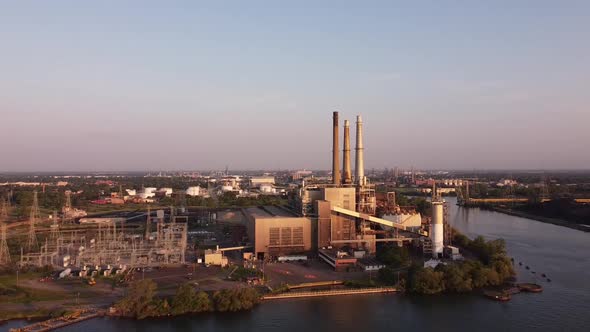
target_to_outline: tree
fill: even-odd
[[[410,263],[410,256],[408,251],[406,247],[392,246],[384,246],[379,251],[377,255],[377,259],[385,264],[394,268],[398,268],[408,266]]]
[[[259,296],[256,290],[252,288],[242,288],[240,289],[227,289],[215,292],[213,297],[213,301],[215,305],[216,310],[222,312],[231,311],[231,312],[250,309],[259,302]]]
[[[153,281],[149,279],[145,279],[135,283],[130,287],[126,296],[118,302],[114,306],[124,314],[139,318],[145,318],[151,313],[157,289],[157,284]]]
[[[413,274],[411,282],[411,290],[416,293],[423,294],[436,294],[444,291],[444,272],[439,272],[429,267],[427,268],[418,268],[416,272]]]
[[[448,265],[438,265],[443,267],[440,269],[444,274],[444,287],[446,291],[459,293],[464,292],[468,292],[472,290],[472,280],[470,276],[466,271],[469,268],[464,264],[452,264]]]
[[[390,285],[394,285],[397,281],[397,274],[395,270],[391,267],[387,266],[388,267],[381,268],[378,272],[379,279],[383,282]]]
[[[193,286],[189,284],[182,284],[177,290],[176,294],[173,299],[172,304],[172,314],[177,315],[186,314],[184,313],[192,312],[196,304],[197,296],[196,292]]]
[[[197,293],[193,309],[194,312],[205,312],[212,311],[213,309],[213,304],[208,294],[202,291]]]

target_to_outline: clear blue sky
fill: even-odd
[[[75,170],[206,169],[226,167],[237,169],[330,168],[331,111],[340,110],[342,119],[362,114],[365,122],[365,151],[367,167],[470,168],[590,168],[590,1],[215,1],[18,1],[0,1],[0,171]]]

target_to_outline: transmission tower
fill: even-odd
[[[4,221],[0,221],[0,232],[1,230],[0,239],[0,265],[10,264],[11,260],[9,250],[7,242],[7,226],[5,222]]]
[[[67,190],[69,191],[65,191],[65,195],[66,199],[64,207],[62,208],[63,222],[64,223],[69,223],[71,219],[69,218],[72,214],[71,191]]]
[[[175,211],[174,206],[171,205],[170,208],[170,222],[173,223],[175,222]]]
[[[33,196],[33,203],[31,209],[29,221],[29,231],[27,243],[27,249],[29,252],[37,248],[37,240],[35,228],[35,223],[40,217],[38,202],[38,195],[36,190]]]
[[[0,221],[6,222],[7,220],[8,222],[9,210],[9,203],[7,199],[6,202],[3,198],[2,203],[2,207],[0,210]]]
[[[58,224],[58,215],[57,211],[54,211],[52,221],[52,225],[50,226],[51,230],[50,237],[52,241],[57,241],[59,225]]]
[[[151,207],[148,203],[147,214],[146,226],[145,235],[145,239],[146,241],[149,240],[149,236],[151,232]]]
[[[540,200],[542,202],[550,197],[549,192],[549,184],[548,186],[549,181],[544,173],[541,178]]]

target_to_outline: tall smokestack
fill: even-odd
[[[341,181],[339,153],[339,116],[338,112],[333,112],[333,145],[332,168],[333,184],[339,185]]]
[[[344,151],[343,149],[344,155],[342,161],[342,184],[352,184],[352,172],[350,169],[350,123],[348,120],[344,120]]]
[[[358,185],[365,185],[364,160],[363,144],[362,125],[362,119],[360,115],[357,115],[356,130],[356,150],[355,169],[356,175],[355,180]]]
[[[343,184],[351,184],[352,182],[351,166],[350,153],[350,125],[348,120],[344,120],[344,143],[343,152],[343,171],[342,169],[343,175]]]

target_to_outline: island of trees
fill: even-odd
[[[506,253],[505,242],[501,239],[486,241],[483,237],[479,236],[472,240],[457,232],[454,236],[453,243],[474,255],[478,259],[471,259],[463,261],[449,262],[445,264],[440,264],[435,268],[425,267],[417,262],[412,262],[408,248],[391,246],[381,251],[378,258],[388,265],[379,271],[379,276],[382,281],[389,284],[397,284],[408,292],[420,294],[457,293],[462,293],[485,287],[502,285],[515,276],[512,262]],[[403,280],[397,276],[400,271],[407,271]]]
[[[260,297],[257,291],[253,288],[248,287],[242,288],[226,289],[212,293],[208,293],[201,291],[197,291],[193,285],[189,283],[181,285],[177,290],[175,295],[171,298],[159,297],[157,293],[157,284],[152,280],[146,279],[137,282],[131,285],[128,290],[127,295],[114,305],[119,315],[133,318],[142,319],[152,317],[174,316],[207,312],[233,312],[252,309],[259,301]]]

